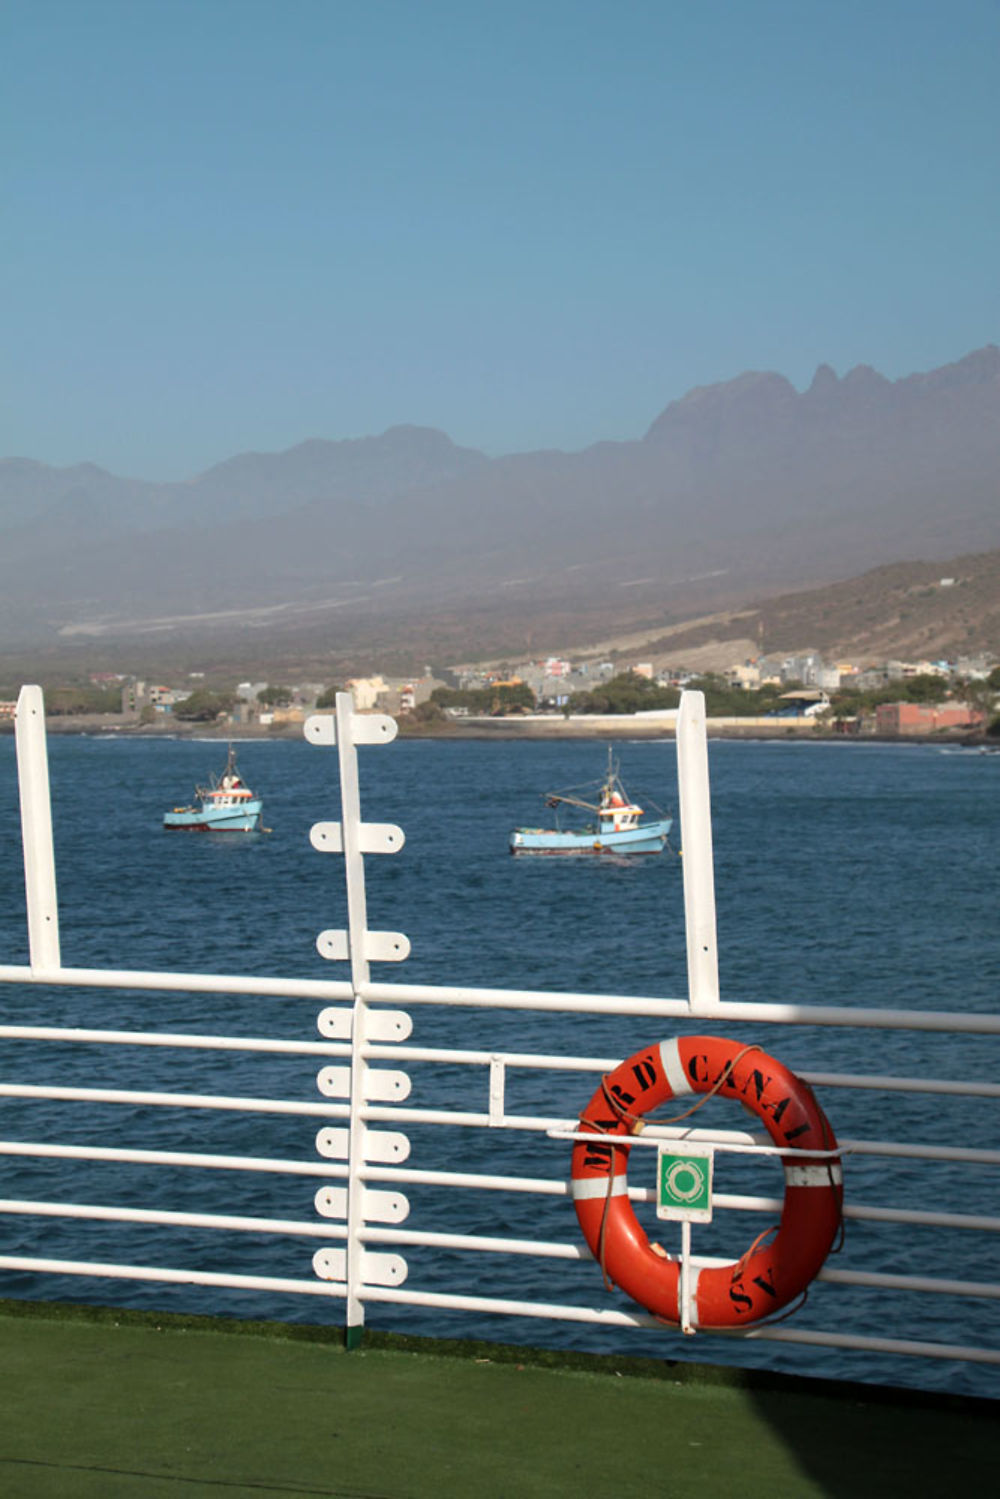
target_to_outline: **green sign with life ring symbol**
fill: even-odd
[[[657,1217],[670,1220],[709,1222],[712,1215],[711,1203],[713,1156],[712,1150],[704,1150],[679,1152],[661,1145],[658,1150],[657,1191]]]

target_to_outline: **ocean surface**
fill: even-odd
[[[711,742],[710,749],[722,997],[996,1013],[1000,996],[997,860],[1000,849],[1000,757],[934,746]],[[682,998],[686,991],[681,865],[676,829],[666,854],[630,862],[511,859],[506,850],[510,828],[543,820],[542,793],[599,778],[607,757],[603,742],[419,741],[360,750],[364,817],[401,824],[407,839],[399,855],[366,859],[369,925],[407,933],[413,950],[405,965],[378,965],[379,980]],[[347,924],[342,860],[311,850],[309,826],[339,816],[336,752],[296,742],[237,744],[244,778],[264,796],[267,835],[236,837],[164,834],[161,814],[224,764],[220,742],[110,737],[52,736],[49,749],[64,965],[339,978],[347,971],[317,956],[318,931]],[[844,1352],[372,1305],[368,1322],[383,1329],[720,1361],[1000,1395],[1000,1369]],[[4,1081],[316,1100],[316,1059],[158,1049],[8,1042],[0,1069]],[[0,1099],[2,1137],[315,1160],[316,1119],[259,1114]],[[315,1179],[0,1157],[1,1196],[312,1219]],[[313,1001],[0,986],[2,1022],[316,1039]],[[316,1240],[0,1216],[1,1253],[174,1265],[308,1279]],[[900,1032],[719,1025],[802,1070],[997,1080],[997,1040]],[[621,1057],[658,1038],[664,1026],[648,1020],[413,1007],[413,1044]],[[787,1324],[1000,1348],[997,1301],[814,1284],[806,1307]],[[820,1097],[839,1137],[998,1147],[1000,1101],[825,1088]],[[593,1263],[406,1249],[411,1288],[612,1305]],[[0,1294],[339,1323],[340,1301],[0,1272]],[[997,1281],[997,1235],[850,1223],[837,1267]],[[1000,1216],[1000,1171],[855,1156],[845,1164],[848,1201]],[[566,1200],[409,1187],[410,1227],[575,1242],[576,1221]],[[568,1146],[550,1139],[412,1127],[410,1166],[552,1176],[568,1170]],[[0,739],[0,963],[28,961],[13,738]],[[513,1072],[507,1111],[574,1116],[592,1092],[592,1080],[563,1073]],[[629,791],[676,811],[674,744],[622,741],[614,746]],[[485,1110],[486,1071],[414,1065],[412,1105]],[[724,1214],[704,1251],[738,1255],[765,1224],[755,1216]],[[726,1156],[717,1166],[717,1189],[781,1192],[778,1182]]]

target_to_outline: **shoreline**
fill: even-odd
[[[551,715],[459,719],[441,724],[400,728],[400,740],[473,740],[674,739],[675,714],[665,715],[581,715],[568,719]],[[46,733],[51,736],[74,734],[147,740],[180,739],[229,740],[292,741],[302,739],[302,721],[275,725],[202,723],[178,721],[142,725],[117,715],[46,715]],[[975,749],[992,747],[983,735],[949,728],[932,734],[844,733],[817,725],[812,721],[706,718],[707,737],[715,740],[831,743],[844,744],[941,744]],[[0,723],[0,735],[14,736],[13,719]]]

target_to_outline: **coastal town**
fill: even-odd
[[[57,732],[97,719],[104,727],[143,733],[184,732],[186,727],[275,736],[297,733],[309,713],[332,709],[337,691],[350,690],[356,712],[386,712],[399,720],[403,733],[603,733],[630,723],[630,731],[669,731],[682,687],[704,690],[710,722],[717,732],[816,735],[993,737],[1000,734],[1000,663],[987,653],[945,661],[830,662],[813,650],[798,654],[743,660],[720,672],[698,673],[640,659],[591,660],[560,657],[451,668],[426,668],[408,679],[375,673],[338,682],[245,680],[229,684],[206,672],[191,672],[182,680],[158,682],[122,673],[92,673],[77,687],[51,687],[46,693],[47,715]],[[0,726],[13,720],[15,700],[0,701]]]

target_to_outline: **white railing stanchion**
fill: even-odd
[[[339,692],[333,719],[309,719],[305,736],[318,743],[337,744],[341,799],[341,823],[315,825],[310,834],[313,847],[344,855],[348,916],[348,930],[322,932],[316,943],[322,956],[350,960],[353,1001],[350,1035],[350,1074],[345,1091],[348,1097],[348,1185],[344,1202],[347,1224],[344,1247],[317,1250],[312,1262],[319,1278],[346,1281],[345,1337],[348,1350],[359,1346],[364,1331],[364,1284],[400,1285],[406,1277],[406,1264],[401,1256],[375,1254],[364,1247],[364,1226],[367,1218],[384,1219],[380,1206],[385,1195],[369,1192],[364,1183],[365,1162],[387,1142],[367,1139],[367,1105],[371,1099],[402,1100],[410,1092],[407,1075],[368,1067],[368,1041],[401,1040],[409,1033],[409,1017],[396,1013],[385,1026],[369,1013],[370,959],[400,961],[409,954],[409,941],[401,933],[371,932],[368,927],[364,867],[364,852],[398,852],[404,842],[402,830],[392,825],[362,823],[357,743],[389,743],[397,733],[395,721],[383,715],[356,716],[351,693]],[[340,1068],[325,1068],[318,1077],[319,1090],[329,1096],[341,1096]],[[385,1209],[406,1216],[410,1208],[403,1199]],[[321,1033],[326,1023],[325,1013],[318,1019]],[[328,1201],[322,1210],[334,1217]]]
[[[34,976],[58,971],[61,965],[58,912],[43,693],[40,686],[21,687],[16,707],[15,728],[24,860],[30,964]]]
[[[710,1012],[720,999],[719,987],[713,853],[705,703],[702,691],[682,691],[676,727],[677,762],[689,993],[689,1006],[692,1012]]]

